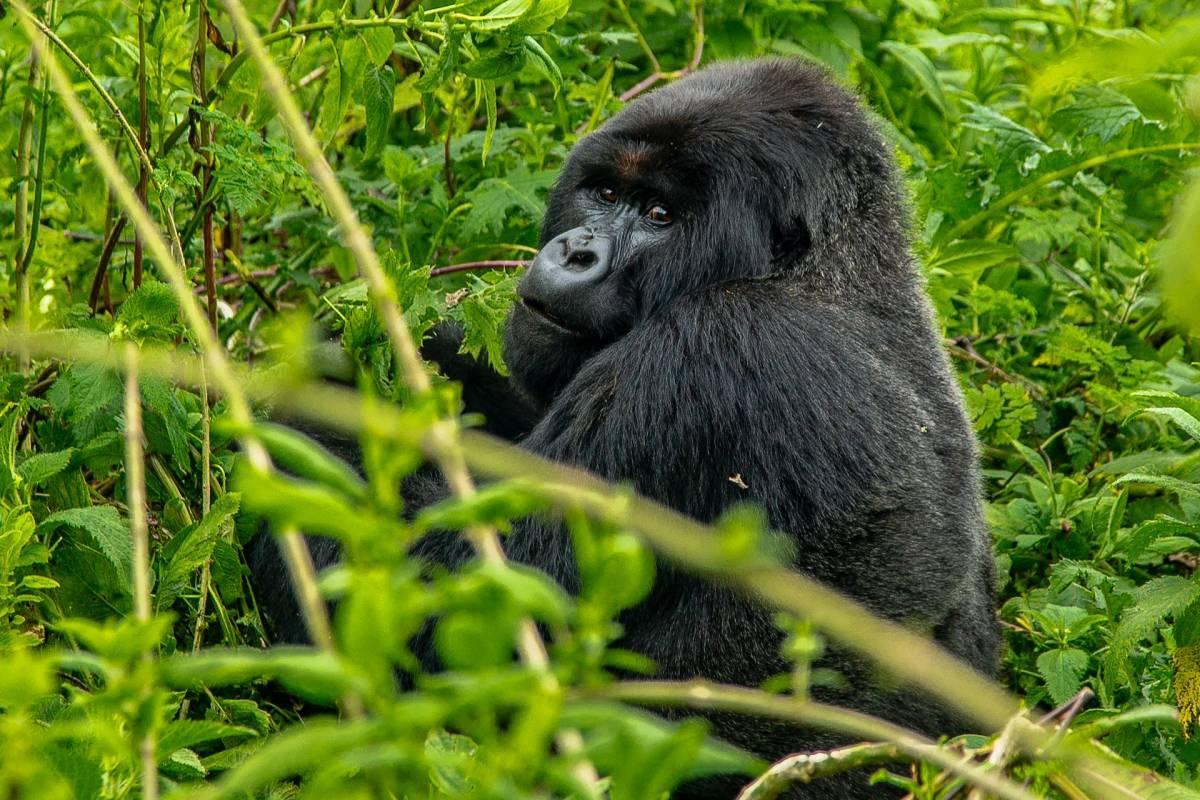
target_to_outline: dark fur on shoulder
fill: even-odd
[[[993,606],[993,565],[982,515],[976,444],[939,339],[907,236],[908,214],[889,149],[857,99],[815,66],[785,59],[713,66],[636,101],[575,147],[550,198],[542,243],[593,221],[586,194],[602,184],[667,202],[676,220],[646,247],[631,247],[608,279],[606,303],[630,303],[621,325],[593,336],[567,336],[521,305],[510,318],[505,352],[521,397],[533,398],[532,421],[493,419],[493,424],[532,452],[635,485],[638,491],[705,522],[736,502],[760,503],[773,527],[793,537],[796,568],[852,596],[882,616],[929,629],[942,645],[986,674],[996,667],[998,635]],[[662,678],[704,678],[753,686],[787,669],[772,612],[730,590],[663,568],[649,599],[623,617],[624,645],[655,660]],[[867,666],[832,648],[823,663],[847,677],[848,690],[816,690],[817,697],[874,713],[933,735],[957,732],[953,718],[924,696],[879,688]],[[762,720],[713,715],[715,733],[768,759],[836,744],[836,737]],[[566,532],[549,523],[525,521],[504,540],[510,557],[541,568],[570,589],[578,582]],[[469,406],[503,417],[507,387],[478,364],[454,367],[445,353],[440,362],[466,382]],[[856,773],[796,789],[796,798],[837,798],[889,796]],[[453,567],[468,557],[468,549],[454,536],[432,536],[417,545],[417,555]],[[678,797],[733,797],[739,780],[690,784]],[[413,502],[430,502],[441,489],[437,481],[413,485]],[[470,394],[473,380],[491,381],[492,392]],[[297,632],[295,619],[276,621]]]

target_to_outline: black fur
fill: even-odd
[[[506,355],[522,397],[534,398],[533,411],[481,367],[439,352],[441,364],[466,382],[468,406],[491,413],[495,429],[544,457],[584,467],[606,478],[632,482],[639,492],[706,522],[735,502],[760,503],[774,527],[794,537],[796,568],[858,599],[877,614],[932,630],[940,643],[984,673],[994,672],[999,638],[993,610],[993,565],[982,515],[976,447],[909,248],[907,211],[888,147],[857,100],[817,68],[797,61],[771,60],[712,67],[637,100],[575,148],[550,198],[542,242],[587,222],[578,194],[600,181],[654,186],[676,214],[668,235],[648,249],[630,252],[612,277],[636,313],[632,327],[611,339],[564,336],[518,305],[510,320]],[[705,678],[753,686],[787,669],[770,611],[737,594],[664,568],[649,599],[625,616],[623,645],[653,658],[662,678]],[[950,732],[955,723],[926,698],[875,687],[870,669],[834,650],[825,663],[849,678],[850,690],[816,693],[935,735]],[[761,720],[714,715],[715,733],[769,759],[833,744],[837,738]],[[510,557],[540,567],[570,589],[577,581],[566,533],[555,525],[532,521],[519,524],[504,543]],[[875,796],[859,774],[798,788],[797,798],[859,798]],[[468,557],[468,548],[454,536],[433,536],[418,544],[418,555],[453,567]],[[739,780],[691,784],[680,797],[731,798]],[[254,570],[274,583],[280,575],[275,554],[260,548]],[[296,616],[275,619],[287,637],[299,632]],[[442,491],[435,480],[414,484],[413,494]],[[473,391],[474,381],[490,381],[488,392]]]

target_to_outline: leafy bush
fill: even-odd
[[[0,206],[0,341],[7,352],[0,399],[0,793],[14,797],[584,796],[659,797],[686,777],[731,770],[755,777],[768,767],[706,736],[702,722],[667,723],[632,706],[718,707],[827,725],[857,724],[807,702],[808,664],[824,636],[868,647],[884,667],[942,693],[978,720],[981,734],[939,748],[864,722],[838,759],[798,759],[770,771],[745,796],[771,797],[785,782],[855,765],[887,766],[886,779],[925,799],[976,791],[1008,797],[1200,797],[1200,743],[1187,735],[1200,715],[1200,342],[1182,326],[1200,307],[1200,182],[1188,189],[1190,158],[1198,148],[1196,75],[1200,25],[1183,2],[1009,4],[876,0],[861,3],[542,0],[250,4],[249,15],[292,91],[273,94],[236,2],[26,4],[0,1],[0,141],[11,158]],[[912,189],[914,227],[934,300],[981,440],[1007,636],[1004,682],[1057,736],[1013,713],[1006,695],[945,663],[912,635],[869,619],[760,559],[758,518],[734,513],[714,530],[663,521],[643,500],[505,451],[459,426],[455,390],[413,360],[412,343],[443,318],[464,325],[464,348],[503,368],[499,337],[520,263],[534,251],[545,195],[569,146],[634,96],[710,61],[763,54],[815,58],[864,94],[902,162]],[[797,670],[763,691],[613,678],[649,667],[615,647],[618,613],[642,599],[653,578],[655,553],[748,586],[771,578]],[[281,530],[300,595],[338,600],[333,625],[309,602],[312,648],[269,648],[239,550],[265,515]],[[583,579],[578,596],[495,556],[495,528],[552,506],[566,512]],[[404,521],[395,489],[430,443],[444,470],[502,478]],[[367,477],[298,434],[254,421],[250,400],[362,433]],[[402,550],[434,525],[467,530],[482,557],[465,572],[424,582]],[[361,396],[311,382],[342,362],[314,341],[333,332],[366,374]],[[339,539],[347,559],[319,579],[305,571],[298,531]],[[405,642],[432,615],[446,674],[422,675]],[[121,175],[158,223],[133,215]]]

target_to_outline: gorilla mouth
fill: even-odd
[[[561,318],[552,313],[541,302],[527,298],[522,298],[521,303],[530,312],[561,332],[574,336],[583,336],[583,333],[572,327]]]

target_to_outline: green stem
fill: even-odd
[[[183,257],[183,250],[172,211],[163,200],[163,192],[153,168],[153,163],[146,151],[142,146],[138,135],[124,115],[116,101],[82,60],[65,42],[40,19],[31,12],[23,2],[19,3],[14,2],[12,6],[24,15],[28,23],[43,35],[71,61],[101,98],[113,115],[127,140],[132,144],[137,160],[148,168],[150,180],[158,192],[160,206],[171,242],[175,249],[175,255],[182,263]]]
[[[865,743],[818,753],[803,753],[790,756],[773,765],[769,770],[743,789],[736,800],[774,800],[790,786],[797,783],[809,784],[816,780],[860,768],[881,765],[906,760],[898,745],[887,743]]]
[[[940,747],[919,734],[867,714],[830,705],[770,694],[760,690],[696,680],[688,682],[658,681],[630,681],[613,684],[596,692],[600,697],[656,707],[680,707],[736,713],[783,720],[802,725],[816,727],[853,737],[892,744],[914,760],[928,762],[963,778],[1004,800],[1035,800],[1034,796],[1002,775],[986,771],[963,759],[961,755]]]
[[[141,403],[138,379],[138,352],[136,344],[130,341],[125,343],[125,430],[124,434],[126,450],[125,464],[130,528],[133,542],[133,564],[134,602],[136,618],[143,623],[148,623],[151,617],[149,545],[142,438]],[[152,722],[139,745],[142,770],[142,797],[146,800],[158,800],[157,760],[155,754],[154,726]],[[146,652],[146,659],[150,658],[152,653]]]
[[[1066,167],[1046,173],[1027,184],[1005,195],[982,210],[956,225],[943,237],[943,241],[951,241],[960,238],[986,220],[1005,212],[1013,203],[1056,181],[1069,177],[1079,172],[1119,160],[1144,155],[1175,150],[1200,150],[1200,142],[1178,142],[1174,143],[1128,148],[1096,156]]]

